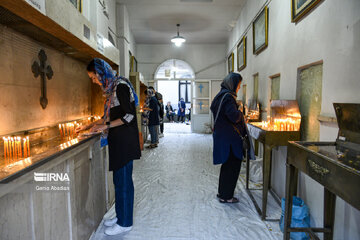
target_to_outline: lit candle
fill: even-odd
[[[71,136],[70,135],[69,122],[68,124],[67,122],[66,126],[67,136]]]
[[[30,158],[30,150],[29,137],[28,136],[26,137],[27,143],[27,149],[28,155]]]
[[[59,124],[59,130],[61,138],[63,137],[62,133],[61,124]]]
[[[75,124],[71,123],[71,133],[73,139],[74,137],[74,125]]]
[[[11,141],[12,153],[13,158],[16,158],[15,144],[14,139],[15,138],[11,137]]]
[[[6,160],[7,156],[7,140],[4,136],[3,138],[4,144],[4,157]]]
[[[21,141],[21,137],[18,137],[18,141],[19,151],[19,156],[21,159],[22,155],[22,150]]]
[[[28,157],[27,151],[27,147],[26,138],[23,138],[23,142],[24,156],[25,158]]]

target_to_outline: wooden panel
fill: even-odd
[[[38,11],[30,5],[23,0],[1,0],[0,5],[16,15],[22,19],[25,20],[23,24],[25,26],[30,24],[36,27],[36,29],[44,35],[48,34],[57,39],[68,45],[72,48],[71,53],[72,57],[80,59],[87,61],[92,58],[101,58],[108,62],[115,70],[119,66],[114,62],[108,58],[97,51],[67,30],[51,19]],[[31,31],[25,30],[30,27],[26,26],[28,27],[22,28],[17,27],[16,30],[20,31],[26,35],[33,35]],[[52,46],[52,38],[45,38],[41,41]],[[63,47],[56,49],[66,53]]]

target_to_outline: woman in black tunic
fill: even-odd
[[[94,83],[100,85],[106,97],[104,108],[104,118],[90,125],[83,127],[77,130],[82,130],[90,128],[92,132],[102,131],[102,145],[109,144],[109,170],[113,172],[113,180],[115,187],[115,200],[116,218],[107,220],[103,224],[109,228],[105,228],[105,234],[110,235],[116,235],[131,230],[133,222],[134,189],[132,177],[133,159],[140,159],[141,155],[139,140],[139,135],[136,117],[136,111],[137,97],[131,84],[128,80],[122,77],[116,77],[109,64],[100,59],[96,58],[89,63],[87,68],[88,74]]]

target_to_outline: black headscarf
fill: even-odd
[[[221,88],[220,92],[216,95],[211,105],[211,110],[216,112],[216,108],[217,109],[219,104],[220,104],[221,99],[224,94],[229,93],[234,97],[236,98],[237,95],[236,90],[238,85],[242,80],[242,78],[240,74],[236,73],[231,73],[226,76],[221,84]]]
[[[221,88],[230,91],[232,95],[236,94],[236,90],[239,83],[242,79],[241,75],[237,73],[231,73],[226,76],[221,84]]]

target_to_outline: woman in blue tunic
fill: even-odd
[[[211,110],[213,114],[214,118],[213,147],[213,164],[222,164],[220,172],[217,198],[218,196],[220,203],[235,203],[239,201],[237,198],[233,197],[237,181],[239,176],[241,164],[243,157],[243,139],[246,134],[246,129],[244,116],[238,108],[236,101],[237,93],[239,91],[242,79],[241,75],[236,73],[230,73],[222,82],[220,92],[215,97],[211,105]]]
[[[180,120],[183,124],[185,116],[185,111],[186,105],[183,98],[180,98],[180,100],[178,104],[178,123]]]

